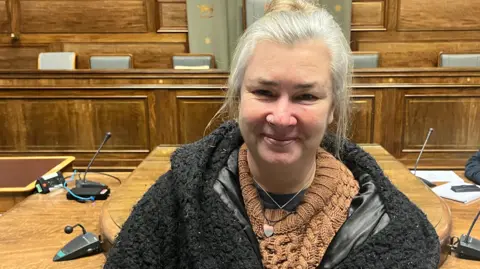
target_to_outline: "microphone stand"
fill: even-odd
[[[86,180],[86,176],[92,164],[102,148],[111,136],[111,132],[107,132],[104,138],[104,139],[99,147],[93,157],[90,161],[84,173],[83,179],[77,180],[76,182],[76,186],[77,188],[96,187],[104,187],[105,185],[101,183]]]
[[[434,129],[432,128],[430,128],[428,133],[421,150],[415,164],[413,174],[425,184],[429,187],[435,187],[435,184],[432,183],[420,177],[416,176],[417,168],[419,162],[426,145]]]

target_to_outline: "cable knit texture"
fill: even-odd
[[[171,159],[171,170],[157,180],[134,207],[131,214],[124,224],[108,254],[104,269],[156,269],[160,268],[175,269],[189,268],[210,269],[214,268],[243,269],[263,268],[262,262],[254,251],[259,242],[252,242],[245,231],[252,228],[243,225],[237,217],[239,209],[228,205],[223,201],[228,198],[218,193],[215,188],[226,188],[219,181],[220,172],[227,166],[230,155],[239,149],[244,142],[236,122],[230,121],[223,124],[213,132],[195,143],[184,145],[176,150]],[[335,265],[336,269],[351,268],[438,268],[439,264],[440,244],[435,230],[426,217],[407,197],[394,187],[373,158],[356,144],[347,141],[341,152],[341,160],[353,174],[369,173],[372,182],[378,189],[380,198],[390,219],[388,225],[376,234],[369,235],[362,244],[354,247],[345,258]],[[330,153],[334,152],[334,135],[325,135],[321,147]]]
[[[247,155],[247,148],[244,144],[239,152],[238,166],[241,190],[249,218],[260,245],[264,268],[317,268],[329,244],[337,231],[346,220],[352,199],[358,192],[359,185],[348,168],[323,149],[319,148],[317,155],[315,176],[312,183],[306,192],[302,202],[296,209],[295,213],[287,216],[288,212],[281,209],[267,209],[264,216],[263,207],[248,166]],[[265,216],[270,220],[282,220],[274,224],[274,235],[270,237],[264,236],[263,224],[268,223]]]

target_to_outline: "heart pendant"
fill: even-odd
[[[266,224],[264,224],[263,227],[265,236],[270,237],[274,234],[274,230],[273,226]]]

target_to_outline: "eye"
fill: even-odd
[[[315,101],[319,99],[319,98],[311,94],[303,94],[298,96],[297,95],[296,100],[303,101]]]
[[[258,89],[260,90],[255,90],[254,89],[253,94],[264,97],[272,97],[274,96],[273,92],[269,91],[270,90]]]

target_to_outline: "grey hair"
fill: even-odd
[[[350,47],[341,29],[332,16],[324,9],[304,0],[273,0],[267,10],[267,14],[249,26],[239,40],[232,61],[225,100],[222,106],[215,115],[211,122],[225,114],[231,119],[238,120],[238,108],[244,75],[250,58],[258,42],[264,40],[268,40],[282,44],[293,45],[299,42],[311,40],[322,40],[330,51],[331,61],[332,86],[334,113],[336,126],[335,149],[335,155],[340,159],[340,151],[347,137],[350,115],[350,107],[349,103],[352,79],[352,63]]]

